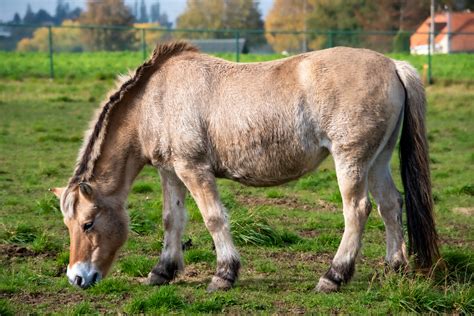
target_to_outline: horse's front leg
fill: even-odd
[[[213,239],[217,256],[217,271],[207,289],[210,292],[218,290],[226,290],[232,287],[238,276],[240,265],[240,258],[234,246],[231,235],[226,210],[221,201],[218,194],[215,177],[206,166],[190,166],[189,164],[183,163],[176,167],[176,172],[188,189],[196,202],[199,209],[203,217],[205,224]]]
[[[186,188],[179,178],[172,172],[160,170],[162,183],[163,199],[163,215],[164,237],[164,243],[159,262],[157,264],[148,275],[147,283],[154,285],[166,284],[174,278],[178,272],[184,270],[184,264],[182,246],[181,241],[186,222],[186,213],[185,204]]]
[[[364,227],[371,209],[371,203],[368,195],[367,172],[364,168],[356,167],[336,162],[336,171],[340,190],[343,202],[343,208],[345,227],[342,239],[336,254],[332,261],[330,269],[321,277],[317,286],[317,290],[321,292],[332,292],[338,290],[343,283],[347,283],[353,275],[355,270],[355,261],[361,245],[361,240]]]

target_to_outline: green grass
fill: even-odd
[[[96,79],[100,81],[115,78],[118,73],[127,73],[128,69],[133,69],[143,62],[143,56],[141,52],[127,51],[123,52],[93,52],[71,53],[62,52],[54,54],[54,72],[56,78],[70,79]],[[0,76],[20,80],[27,77],[40,78],[49,78],[50,70],[49,55],[45,53],[33,52],[0,52]],[[432,73],[435,80],[449,84],[463,82],[474,83],[474,59],[471,54],[465,54],[445,55],[441,54],[432,56]],[[409,61],[421,72],[424,64],[428,63],[427,56],[403,54],[388,54],[393,58]],[[271,60],[285,56],[277,54],[260,55],[256,54],[240,54],[240,62],[257,62]],[[60,94],[50,99],[51,102],[58,102],[71,103],[77,100],[72,95]],[[214,55],[228,60],[235,61],[236,57],[234,53],[220,53]]]
[[[474,313],[473,277],[474,273],[474,181],[474,109],[472,105],[474,93],[468,85],[435,85],[428,88],[428,130],[431,152],[433,189],[436,200],[436,215],[443,257],[448,268],[429,279],[411,275],[384,274],[383,257],[385,252],[383,224],[375,209],[367,222],[363,246],[354,279],[341,292],[325,295],[313,291],[319,277],[327,268],[341,238],[344,226],[339,195],[332,161],[328,158],[318,170],[296,181],[274,188],[249,188],[227,180],[219,180],[219,188],[223,202],[229,210],[233,235],[242,258],[242,272],[236,287],[225,293],[206,294],[205,290],[215,268],[216,259],[211,240],[194,201],[187,197],[188,225],[182,242],[191,240],[184,254],[186,269],[173,284],[159,288],[147,286],[140,283],[157,261],[162,247],[163,231],[161,220],[161,186],[155,169],[146,166],[135,183],[128,200],[130,219],[130,236],[108,278],[88,290],[79,290],[70,286],[64,274],[69,256],[69,239],[57,201],[47,189],[65,184],[72,172],[82,136],[90,117],[112,84],[111,79],[115,72],[140,62],[140,56],[111,54],[109,75],[102,79],[98,78],[90,57],[83,56],[84,70],[77,70],[79,63],[70,65],[78,76],[49,81],[33,74],[41,64],[33,62],[10,70],[0,67],[0,211],[0,315],[44,313],[70,314],[137,313],[156,314],[181,313],[308,313],[393,314],[419,312],[426,313]],[[398,160],[394,154],[393,170],[399,190],[400,185]],[[463,63],[464,56],[456,55],[446,65]],[[0,63],[14,64],[9,55],[2,55]],[[95,55],[97,64],[102,61]]]

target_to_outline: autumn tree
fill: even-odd
[[[80,16],[79,21],[82,25],[117,26],[132,26],[134,18],[129,8],[126,7],[123,0],[101,0],[103,1],[88,0],[86,11]],[[117,29],[109,28],[105,29],[97,28],[92,28],[88,29],[82,29],[81,33],[81,37],[87,48],[91,50],[121,50],[130,48],[133,43],[134,36],[133,31],[125,29]]]
[[[409,0],[276,0],[267,17],[265,24],[266,31],[286,30],[299,31],[309,30],[309,32],[305,37],[303,34],[295,35],[271,33],[265,34],[268,40],[276,51],[301,51],[306,43],[308,48],[315,49],[338,45],[370,47],[382,51],[391,50],[393,45],[406,46],[409,35],[403,30],[413,30],[429,15],[429,0],[413,1]],[[362,31],[392,31],[390,34],[377,34],[367,35]],[[456,0],[440,0],[446,2],[456,2]],[[397,31],[401,31],[398,36],[394,37]],[[401,40],[401,43],[394,43]]]
[[[54,49],[60,51],[78,52],[83,50],[82,43],[78,40],[80,36],[80,29],[76,28],[68,28],[71,26],[77,26],[79,23],[69,20],[64,20],[61,26],[66,26],[66,28],[52,28],[52,35],[54,39]],[[32,38],[22,38],[17,44],[17,51],[34,51],[47,52],[49,49],[49,43],[48,39],[49,35],[49,31],[47,27],[40,27],[34,31]]]
[[[263,22],[261,18],[261,14],[258,8],[258,2],[251,0],[188,0],[186,8],[184,13],[177,18],[177,29],[210,29],[214,30],[241,29],[241,30],[250,29],[254,30],[263,28]],[[234,35],[224,32],[205,32],[201,33],[193,32],[182,34],[182,37],[193,38],[224,38]],[[262,41],[264,37],[257,38],[253,36],[250,41],[251,45]]]
[[[304,0],[275,0],[273,6],[266,17],[265,24],[265,37],[274,50],[278,52],[286,51],[291,52],[298,52],[302,50],[303,46],[303,42],[305,39],[304,34],[295,34],[290,32],[286,33],[280,33],[280,31],[304,31],[305,26],[306,14],[311,8],[308,7],[308,3],[304,3]]]

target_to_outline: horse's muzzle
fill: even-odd
[[[78,262],[71,267],[73,268],[68,267],[67,272],[67,276],[70,284],[77,287],[84,289],[89,287],[101,280],[102,276],[100,272],[95,268],[95,266],[89,263]]]

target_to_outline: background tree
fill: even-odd
[[[94,0],[88,0],[86,11],[80,16],[79,20],[82,25],[126,26],[132,26],[134,18],[129,8],[125,6],[123,0],[103,0],[99,2]],[[119,50],[130,49],[134,43],[134,36],[133,31],[124,29],[81,29],[81,36],[82,40],[88,49],[93,50]]]
[[[149,20],[147,8],[144,0],[141,0],[140,7],[140,16],[138,20],[141,23],[145,23],[149,22]]]
[[[165,12],[161,13],[161,6],[159,1],[157,1],[151,5],[150,10],[150,19],[152,23],[158,23],[161,27],[170,28],[172,27],[172,23],[169,20],[168,16]]]
[[[60,51],[77,52],[83,50],[83,46],[79,40],[80,34],[80,29],[76,28],[52,28],[52,30],[54,41],[54,49]],[[32,38],[24,38],[19,41],[17,45],[17,51],[37,51],[46,52],[49,48],[48,40],[49,32],[47,27],[40,27],[34,31]],[[73,26],[78,25],[78,23],[70,20],[64,20],[62,24],[64,26]]]
[[[304,31],[305,18],[306,20],[305,12],[312,10],[311,4],[307,2],[306,5],[300,0],[275,0],[272,7],[267,16],[265,22],[265,36],[268,42],[276,52],[280,52],[284,51],[291,52],[300,52],[303,47],[304,35],[287,33],[284,34],[270,31]]]
[[[56,6],[54,20],[56,25],[60,25],[67,17],[69,12],[69,4],[64,2],[64,0],[57,0],[57,4]]]
[[[263,23],[260,12],[258,8],[258,2],[251,0],[188,0],[186,8],[182,15],[177,18],[177,28],[187,29],[263,29]],[[233,36],[233,33],[217,32],[206,32],[202,33],[190,32],[181,35],[181,37],[194,38],[227,38]],[[262,41],[263,37],[258,38],[253,36],[248,38],[250,41],[250,46]]]

